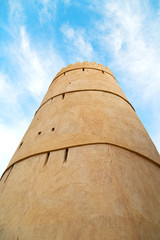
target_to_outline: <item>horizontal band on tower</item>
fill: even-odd
[[[126,99],[120,95],[116,93],[105,90],[93,89],[82,89],[78,90],[74,90],[63,92],[53,96],[48,99],[42,104],[40,106],[35,113],[35,115],[36,115],[38,111],[39,111],[41,107],[45,105],[46,103],[52,99],[64,94],[79,92],[90,91],[104,92],[107,93],[112,94],[119,97],[125,101],[131,106],[134,111],[135,111],[135,110],[131,103]]]
[[[28,130],[24,136],[20,144],[10,162],[10,165],[19,160],[40,152],[47,152],[51,150],[55,150],[69,146],[77,146],[82,144],[84,145],[90,143],[109,143],[129,149],[142,154],[153,160],[159,160],[159,154],[157,157],[157,152],[154,146],[150,149],[153,144],[147,133],[136,114],[125,101],[120,98],[113,95],[100,92],[94,93],[93,91],[89,92],[84,91],[79,93],[71,94],[63,98],[63,96],[54,101],[49,102],[34,118]]]
[[[102,72],[102,71],[108,74],[113,77],[116,81],[117,83],[117,81],[113,74],[108,71],[104,68],[104,69],[96,67],[81,65],[83,66],[76,66],[78,67],[74,66],[71,68],[67,68],[69,67],[63,69],[58,73],[57,74],[53,80],[50,85],[52,84],[55,79],[56,79],[60,76],[67,72],[75,70],[81,69],[85,68],[83,69],[92,69],[97,70]]]
[[[146,160],[150,162],[160,168],[160,162],[154,160],[140,153],[133,150],[116,144],[104,142],[97,142],[93,143],[89,143],[74,145],[68,145],[64,147],[55,149],[51,149],[46,151],[39,152],[34,154],[29,155],[23,158],[16,161],[7,167],[3,174],[2,175],[0,180],[2,179],[6,171],[8,170],[16,164],[22,161],[24,161],[31,157],[37,156],[43,154],[50,152],[60,151],[61,150],[65,150],[67,148],[74,148],[84,146],[93,145],[97,145],[102,144],[114,146],[128,151],[133,153],[139,156],[140,156]]]

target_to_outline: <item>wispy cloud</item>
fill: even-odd
[[[38,11],[39,13],[40,23],[42,23],[42,24],[50,21],[51,20],[55,19],[56,13],[57,0],[51,1],[53,0],[33,0],[38,3],[39,7]]]
[[[54,48],[52,42],[49,40],[44,44],[42,40],[37,43],[33,42],[33,38],[26,29],[25,20],[23,25],[19,19],[25,19],[24,11],[19,1],[14,1],[14,4],[10,0],[9,27],[6,28],[11,39],[7,41],[7,45],[4,41],[2,45],[3,49],[3,53],[1,52],[2,57],[4,54],[8,67],[0,70],[0,143],[1,148],[0,155],[0,175],[4,170],[28,126],[34,113],[54,76],[65,64],[62,58],[58,54]]]
[[[31,44],[31,42],[28,34],[27,34],[25,26],[21,26],[19,34],[15,42],[6,48],[10,55],[10,60],[16,62],[16,69],[18,69],[18,77],[17,81],[21,87],[25,88],[26,90],[30,92],[34,98],[41,97],[45,93],[46,89],[53,77],[56,72],[62,67],[64,63],[62,59],[58,56],[50,43],[45,49],[39,44],[35,45]]]
[[[0,72],[0,101],[6,103],[10,104],[13,103],[13,104],[17,103],[17,101],[14,87],[12,83],[8,77],[7,75],[2,72]]]
[[[25,18],[24,10],[22,5],[20,1],[18,0],[13,0],[15,1],[9,0],[9,15],[8,13],[9,19],[8,18],[9,22],[9,26],[10,25],[8,29],[13,38],[15,32],[17,32],[17,28],[22,24],[24,24]]]
[[[24,18],[24,14],[22,6],[20,2],[21,1],[16,0],[12,1],[13,0],[9,0],[9,7],[10,7],[9,11],[10,9],[9,14],[9,19],[10,21],[14,21],[14,23],[18,20],[22,18],[23,20]]]
[[[157,119],[155,115],[159,118],[158,120],[160,123],[160,117],[156,114],[159,110],[160,94],[159,96],[160,88],[160,72],[159,68],[160,56],[160,48],[159,44],[160,38],[160,30],[158,26],[160,25],[160,17],[159,12],[152,8],[151,9],[150,1],[145,1],[145,2],[137,0],[133,1],[123,1],[120,0],[116,1],[104,1],[99,6],[98,1],[94,1],[94,11],[96,8],[100,14],[101,12],[101,20],[97,24],[97,34],[94,40],[101,44],[103,46],[104,52],[109,52],[111,57],[110,65],[112,70],[119,73],[118,79],[123,86],[130,92],[133,104],[137,109],[141,109],[142,113],[148,109],[152,116],[150,119],[153,125],[157,123]],[[158,132],[153,128],[147,127],[151,130],[150,134],[154,140],[159,139],[160,131]],[[152,124],[141,116],[142,120],[144,120],[148,126]]]
[[[98,23],[100,27],[99,34],[99,38],[101,43],[106,50],[109,51],[112,56],[111,66],[116,69],[128,73],[127,75],[128,83],[142,87],[143,87],[143,92],[140,93],[143,95],[145,101],[149,101],[153,97],[155,93],[158,93],[160,86],[159,82],[160,76],[159,65],[158,63],[160,59],[160,52],[159,41],[156,40],[160,38],[160,30],[154,27],[157,26],[160,19],[159,18],[148,21],[148,14],[152,14],[152,12],[149,8],[149,5],[142,6],[141,2],[137,0],[132,2],[128,1],[122,1],[115,1],[103,2],[103,9],[101,9],[102,17],[101,21],[101,25]],[[149,88],[155,91],[148,91]],[[150,81],[154,78],[154,82]]]
[[[72,58],[75,60],[82,61],[88,59],[86,60],[90,60],[93,58],[94,54],[94,50],[88,38],[87,37],[84,29],[75,29],[68,24],[64,24],[63,26],[62,24],[61,30],[64,35],[65,40],[68,46],[68,48],[71,54],[72,54]]]
[[[29,122],[24,120],[22,121],[18,121],[18,128],[16,125],[12,125],[2,124],[0,122],[0,135],[1,133],[0,142],[1,149],[0,154],[0,177],[1,175],[7,166],[19,143],[21,139],[23,134],[24,134]]]

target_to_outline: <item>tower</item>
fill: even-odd
[[[135,239],[160,239],[160,157],[154,145],[133,108],[120,88],[112,72],[100,64],[84,62],[63,68],[56,76],[50,86],[27,131],[17,149],[1,179],[0,186],[0,239],[9,240],[47,239],[66,240],[78,239],[82,240]]]

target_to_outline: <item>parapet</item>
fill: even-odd
[[[90,62],[90,63],[86,61],[81,62],[83,63],[77,62],[75,64],[71,64],[66,67],[62,68],[57,74],[55,77],[56,78],[60,76],[60,75],[65,73],[66,72],[71,71],[77,69],[85,68],[86,69],[94,69],[98,70],[103,71],[111,75],[115,78],[113,74],[109,68],[104,66],[105,65],[99,64],[98,64],[95,62]]]

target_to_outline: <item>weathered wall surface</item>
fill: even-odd
[[[131,105],[120,88],[112,73],[109,69],[95,63],[85,63],[70,65],[59,72],[51,84],[33,120],[16,151],[0,182],[0,239],[9,240],[47,239],[68,240],[72,239],[91,240],[96,239],[100,240],[105,239],[160,239],[160,157],[155,147]]]

